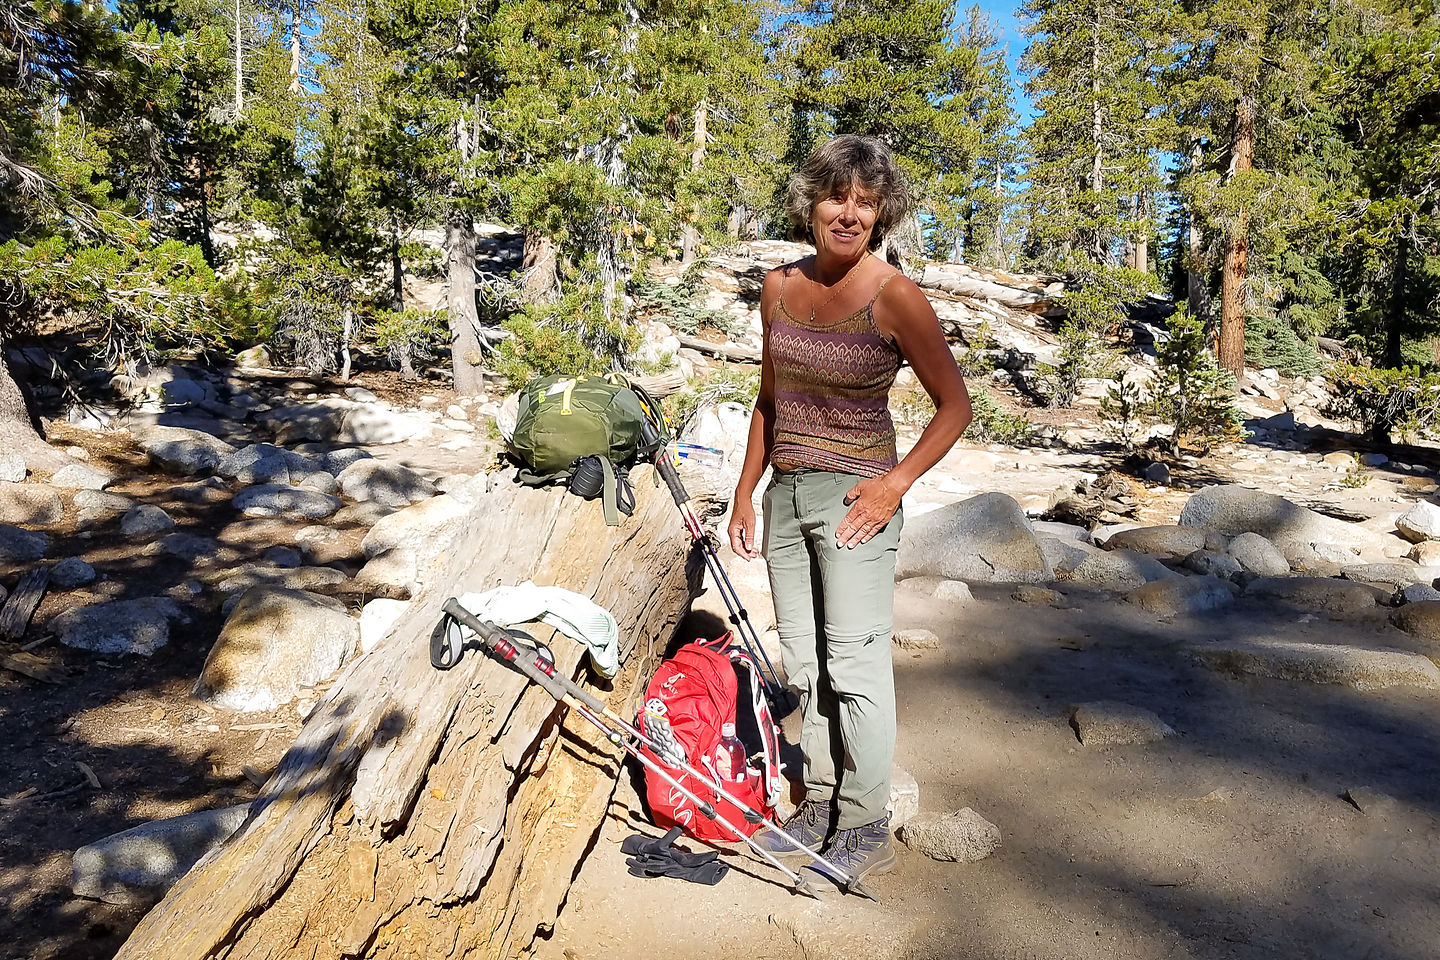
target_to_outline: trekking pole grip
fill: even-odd
[[[654,466],[664,480],[676,504],[681,506],[690,498],[675,468],[668,455],[668,444],[656,447],[653,457]],[[642,442],[647,446],[658,444],[661,438],[655,425],[647,419],[642,421],[640,426]]]
[[[542,687],[557,700],[564,700],[566,696],[572,696],[592,709],[603,713],[606,708],[602,702],[568,678],[559,673],[547,672],[519,652],[504,629],[493,623],[480,619],[462,606],[454,597],[447,599],[442,608],[443,612],[476,633],[486,646],[514,665],[528,678]],[[520,649],[528,649],[521,643]]]

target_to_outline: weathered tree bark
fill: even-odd
[[[238,121],[243,115],[244,103],[243,60],[244,44],[242,9],[242,0],[235,0],[234,7],[234,48],[233,52],[234,72],[233,80],[234,92],[234,107],[233,118]]]
[[[1132,267],[1138,271],[1143,272],[1148,272],[1148,257],[1149,219],[1150,213],[1148,195],[1142,191],[1136,195],[1137,229],[1132,250]]]
[[[1227,231],[1225,259],[1222,276],[1221,316],[1217,348],[1217,363],[1236,377],[1238,384],[1244,377],[1245,287],[1247,273],[1249,209],[1242,206]],[[1232,152],[1228,178],[1231,183],[1252,169],[1255,108],[1254,100],[1248,95],[1242,95],[1237,103]]]
[[[1187,308],[1191,317],[1203,320],[1208,318],[1210,307],[1210,292],[1208,288],[1200,223],[1192,206],[1186,211],[1187,229],[1186,277],[1187,285]],[[1191,145],[1189,167],[1192,175],[1199,171],[1202,159],[1202,145],[1198,142]]]
[[[476,244],[472,216],[467,212],[456,208],[447,219],[445,245],[448,261],[447,303],[451,336],[451,357],[455,392],[462,396],[474,396],[483,393],[483,373],[480,363],[482,355],[478,329],[475,274]]]
[[[664,490],[637,476],[637,512],[616,528],[606,528],[599,510],[559,489],[537,490],[508,483],[479,498],[422,578],[424,584],[405,619],[387,641],[348,665],[252,806],[250,818],[234,837],[190,871],[140,924],[118,954],[119,960],[372,957],[505,958],[517,956],[553,923],[579,862],[598,831],[619,771],[614,749],[513,669],[472,649],[452,671],[436,671],[427,660],[428,637],[446,597],[525,580],[558,584],[590,596],[613,613],[620,627],[622,669],[610,692],[594,692],[623,714],[638,679],[647,676],[700,579],[684,531]],[[582,675],[580,645],[558,635],[549,641],[559,670],[570,676]]]
[[[760,363],[761,359],[761,352],[757,349],[749,348],[729,343],[714,343],[699,338],[681,335],[678,338],[682,347],[693,349],[729,360]]]
[[[708,101],[702,98],[696,107],[694,120],[693,139],[693,147],[691,157],[691,172],[698,172],[702,167],[706,152],[708,107]],[[694,223],[688,223],[683,227],[681,262],[687,264],[694,261],[699,243],[699,231]]]
[[[916,282],[920,287],[943,290],[955,295],[996,301],[1011,308],[1033,312],[1038,312],[1050,306],[1050,299],[1042,295],[970,277],[957,276],[937,268],[927,267],[924,273]]]
[[[351,344],[354,334],[354,315],[353,308],[347,305],[343,311],[342,318],[342,328],[340,352],[341,359],[340,380],[347,381],[351,378],[352,365]]]
[[[4,349],[0,346],[0,450],[21,455],[30,467],[53,471],[73,461],[45,442],[31,417],[24,395],[13,376]]]
[[[1104,113],[1100,100],[1101,83],[1100,74],[1100,11],[1097,5],[1092,26],[1091,49],[1091,132],[1093,144],[1092,160],[1088,186],[1092,195],[1092,235],[1090,239],[1091,253],[1097,266],[1109,263],[1109,238],[1100,223],[1103,212],[1101,197],[1104,183],[1103,174],[1104,151],[1103,146],[1103,127]]]
[[[391,290],[392,310],[398,313],[404,311],[404,298],[403,265],[401,254],[400,228],[398,222],[392,222],[390,243],[391,279]]]
[[[556,246],[552,238],[538,231],[527,230],[524,237],[522,260],[522,296],[526,303],[542,303],[554,301],[559,290],[557,255]]]
[[[1386,343],[1384,359],[1385,366],[1398,369],[1402,364],[1402,334],[1406,312],[1406,298],[1408,279],[1408,263],[1410,252],[1409,224],[1405,224],[1397,234],[1395,258],[1392,270],[1389,314],[1386,327]]]

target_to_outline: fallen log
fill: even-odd
[[[679,335],[678,339],[682,348],[688,348],[729,360],[757,363],[761,362],[761,350],[745,347],[730,343],[714,343],[698,338]]]
[[[649,673],[699,583],[700,568],[667,493],[641,468],[633,473],[637,510],[617,528],[606,528],[598,508],[556,488],[540,490],[504,483],[477,497],[401,624],[385,642],[344,669],[252,806],[249,819],[227,843],[197,864],[141,922],[117,956],[119,960],[208,958],[515,957],[553,924],[578,864],[595,837],[619,772],[613,750],[512,669],[473,650],[450,672],[436,671],[428,661],[428,637],[448,596],[531,579],[584,593],[613,613],[620,627],[622,670],[610,691],[596,694],[623,711],[634,684]],[[581,646],[560,635],[551,642],[558,668],[574,678],[584,674]]]
[[[1051,306],[1051,300],[1040,294],[974,278],[962,276],[928,265],[917,284],[923,288],[939,289],[956,295],[997,302],[1011,308],[1034,313],[1043,312]]]

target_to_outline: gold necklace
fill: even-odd
[[[828,306],[849,283],[858,272],[863,258],[853,265],[842,280],[832,289],[830,295],[818,306],[812,301],[810,316],[810,321],[814,323],[817,310]],[[817,279],[815,284],[820,285]]]

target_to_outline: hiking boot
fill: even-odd
[[[835,825],[839,811],[831,802],[805,800],[782,826],[782,829],[798,842],[813,851],[820,851]],[[755,836],[756,843],[770,853],[781,856],[805,856],[772,830],[760,830]]]
[[[889,827],[889,816],[869,824],[855,828],[837,830],[831,840],[820,852],[824,860],[857,881],[868,875],[884,873],[893,867],[896,859]],[[815,862],[807,868],[826,874],[823,866]]]

